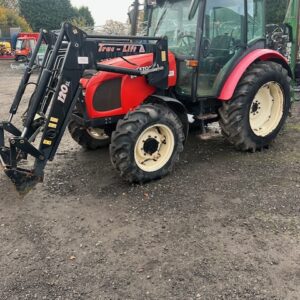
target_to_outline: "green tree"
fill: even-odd
[[[81,8],[75,8],[76,16],[75,20],[77,19],[82,21],[79,22],[84,24],[84,26],[91,27],[95,25],[95,23],[91,13],[88,7],[84,6],[79,7]]]
[[[5,28],[16,27],[20,27],[22,31],[31,31],[31,29],[29,25],[24,18],[20,17],[15,11],[4,7],[0,7],[0,27]]]
[[[124,35],[127,33],[126,26],[122,23],[118,21],[111,20],[107,20],[105,24],[102,28],[102,29],[105,34],[112,35]]]
[[[90,27],[86,24],[86,20],[84,18],[80,17],[76,17],[74,18],[73,18],[71,22],[72,24],[73,25],[79,28],[86,30],[86,27]]]
[[[60,28],[62,22],[67,21],[71,21],[76,15],[76,11],[72,6],[69,0],[19,0],[20,9],[20,13],[28,22],[31,26],[34,31],[38,31],[41,27],[49,30],[58,29]]]
[[[269,24],[281,24],[284,20],[287,9],[287,8],[289,1],[290,0],[266,0],[266,23]]]
[[[15,11],[18,11],[19,7],[19,5],[18,0],[0,0],[0,6],[11,9]]]

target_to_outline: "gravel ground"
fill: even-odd
[[[204,142],[195,135],[191,136],[173,174],[159,181],[142,186],[130,185],[123,181],[111,166],[107,149],[87,153],[73,142],[66,132],[54,162],[47,165],[44,183],[39,185],[24,198],[20,198],[4,175],[0,174],[0,279],[0,299],[226,299],[300,299],[300,124],[300,105],[297,104],[286,128],[269,150],[253,154],[237,152],[222,138]],[[21,70],[10,69],[10,62],[0,62],[0,117],[5,118],[21,75]]]

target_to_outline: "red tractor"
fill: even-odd
[[[34,48],[39,37],[39,33],[32,33],[22,32],[18,34],[16,45],[15,56],[15,60],[18,61],[27,61],[30,57]]]
[[[125,36],[121,37],[88,35],[68,23],[64,24],[58,36],[50,32],[42,31],[11,108],[9,121],[0,123],[0,156],[6,172],[21,193],[42,180],[47,161],[53,159],[64,132],[68,126],[73,139],[85,148],[94,149],[110,145],[111,162],[125,180],[142,183],[160,178],[170,173],[184,148],[191,122],[200,127],[205,137],[208,123],[219,121],[224,137],[240,150],[254,152],[269,146],[279,133],[289,114],[291,103],[291,80],[294,76],[295,49],[298,26],[285,25],[288,48],[287,58],[279,52],[268,48],[265,32],[265,8],[263,0],[176,0],[156,0],[148,6],[149,33],[147,37]],[[47,43],[48,49],[29,106],[23,119],[24,128],[20,131],[12,123],[30,76],[38,50],[42,43]],[[18,167],[20,161],[25,160],[29,154],[36,159],[32,169],[23,169]],[[4,142],[4,130],[12,134],[7,147]],[[34,147],[33,142],[41,135],[40,148]],[[297,1],[290,4],[290,11],[299,6]]]

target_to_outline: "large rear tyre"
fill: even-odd
[[[26,62],[28,60],[27,57],[22,55],[23,56],[17,56],[15,57],[15,61],[22,62]]]
[[[96,128],[86,128],[79,124],[74,120],[71,120],[68,126],[69,131],[73,139],[80,145],[84,148],[90,150],[95,150],[101,148],[107,147],[110,143],[110,136],[105,133],[104,129]]]
[[[183,144],[185,137],[182,123],[176,113],[166,106],[158,104],[144,104],[135,110],[127,114],[124,119],[118,122],[116,130],[112,135],[110,150],[112,163],[124,179],[131,182],[143,183],[164,177],[171,172],[175,164],[179,159],[179,155],[183,150]]]
[[[290,93],[290,80],[287,70],[277,63],[268,61],[263,62],[259,62],[250,67],[239,83],[232,99],[228,102],[224,102],[219,111],[220,115],[220,124],[224,137],[239,150],[256,152],[256,150],[260,150],[268,146],[276,137],[282,128],[288,116],[291,104]]]

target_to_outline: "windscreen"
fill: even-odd
[[[198,14],[197,12],[189,21],[189,16],[192,0],[183,0],[179,1],[159,1],[160,4],[155,6],[152,12],[151,25],[149,29],[149,36],[167,36],[170,50],[179,55],[187,55],[189,56],[194,55],[195,51]]]
[[[17,50],[22,50],[23,47],[22,47],[24,43],[24,40],[17,40],[16,47]]]

